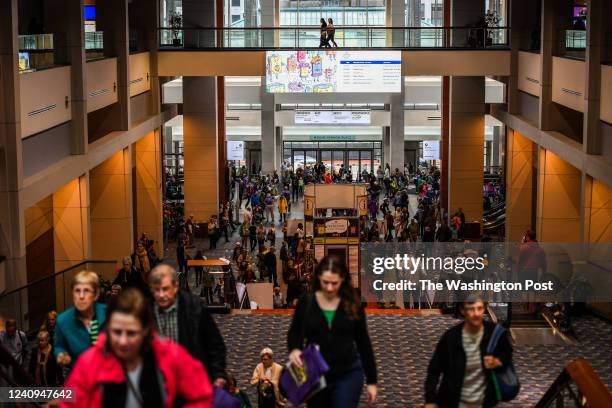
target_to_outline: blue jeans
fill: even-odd
[[[364,382],[364,373],[360,359],[357,359],[353,364],[350,369],[327,384],[326,388],[313,396],[306,405],[310,408],[357,408],[362,393]]]

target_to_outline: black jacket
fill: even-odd
[[[465,372],[466,358],[462,343],[462,332],[464,323],[460,323],[447,331],[441,338],[437,345],[433,356],[429,364],[425,384],[425,403],[437,403],[439,408],[455,408],[459,405]],[[512,361],[512,347],[506,335],[501,335],[493,355],[501,360],[502,364],[506,365]],[[487,385],[483,407],[493,407],[497,402],[490,369],[484,369],[485,376]],[[480,345],[481,356],[485,357],[487,347],[495,326],[492,322],[485,321],[483,336]],[[442,379],[438,388],[438,381],[442,374]]]
[[[226,348],[220,332],[214,320],[203,304],[202,300],[197,296],[181,290],[178,294],[178,311],[179,343],[189,351],[191,355],[202,362],[206,370],[209,377],[212,382],[219,377],[226,377]]]
[[[121,285],[122,289],[126,289],[132,287],[140,289],[144,291],[147,287],[145,282],[144,282],[140,273],[132,266],[130,271],[126,272],[124,268],[121,268],[112,284],[114,285],[116,284]]]
[[[341,301],[334,316],[331,331],[328,327],[325,317],[313,294],[306,294],[301,296],[297,305],[288,334],[288,350],[303,349],[305,339],[307,344],[314,343],[319,345],[322,356],[330,367],[330,371],[325,375],[330,381],[342,374],[352,366],[355,361],[361,357],[367,384],[377,384],[377,370],[373,351],[367,328],[366,319],[363,307],[359,307],[358,320],[349,320],[344,309],[343,301]],[[310,301],[310,306],[306,305]]]

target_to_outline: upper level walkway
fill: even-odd
[[[420,27],[336,26],[334,40],[339,48],[372,49],[505,49],[509,47],[510,28],[506,27],[483,28],[479,27]],[[320,44],[320,27],[312,27],[206,28],[164,27],[159,29],[159,49],[220,50],[252,50],[318,48]]]

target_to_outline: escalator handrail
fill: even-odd
[[[577,359],[567,364],[563,370],[546,392],[537,404],[535,408],[545,408],[552,405],[562,389],[569,381],[573,381],[576,385],[581,394],[588,402],[590,407],[595,408],[606,408],[612,406],[612,395],[599,376],[585,359],[581,358]]]

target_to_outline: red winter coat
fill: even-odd
[[[183,347],[170,341],[162,340],[155,334],[152,345],[153,352],[157,366],[162,374],[166,397],[165,406],[171,408],[175,399],[179,394],[185,401],[185,407],[200,408],[212,408],[213,390],[205,370],[200,362],[189,355]],[[119,361],[110,351],[105,349],[106,334],[102,333],[98,336],[96,345],[89,349],[80,356],[64,387],[74,389],[75,402],[61,404],[61,407],[102,407],[102,383],[123,383],[125,379],[124,371]]]

